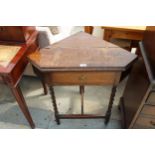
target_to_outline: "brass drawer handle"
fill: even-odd
[[[150,124],[154,126],[155,126],[155,122],[151,121],[150,120]]]
[[[87,80],[87,77],[85,75],[81,75],[78,79],[80,79],[78,80],[82,82]]]

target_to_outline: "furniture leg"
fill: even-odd
[[[19,106],[21,110],[25,116],[31,127],[31,128],[35,128],[35,125],[33,121],[27,106],[25,100],[18,84],[16,87],[10,87],[12,92],[16,99]]]
[[[104,35],[103,39],[109,42],[110,42],[110,41],[112,34],[111,30],[104,29]]]
[[[84,115],[84,86],[80,86],[80,90],[81,98],[81,114]]]
[[[132,40],[131,44],[131,48],[136,48],[136,54],[140,57],[142,57],[139,45],[139,41],[135,40],[137,41],[133,40]]]
[[[41,79],[41,81],[44,91],[44,95],[47,95],[48,93],[47,87],[44,81]]]
[[[80,94],[84,93],[85,89],[84,91],[84,86],[80,86],[79,88]]]
[[[121,97],[119,102],[118,109],[121,113],[121,124],[123,129],[127,128],[126,127],[126,121],[125,123],[126,118],[124,117],[126,117],[124,105],[124,99],[125,98]]]
[[[51,97],[53,105],[55,116],[56,121],[58,125],[60,124],[60,120],[58,115],[59,115],[57,106],[55,94],[53,86],[49,86]]]
[[[114,100],[114,99],[116,92],[116,88],[118,88],[114,85],[112,88],[111,94],[108,107],[106,114],[105,120],[105,124],[108,124],[109,120],[110,120],[111,112]]]
[[[84,28],[86,33],[92,34],[94,29],[94,27],[92,26],[85,26]]]

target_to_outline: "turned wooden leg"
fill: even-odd
[[[79,86],[79,90],[80,94],[84,93],[85,89],[84,91],[84,86]]]
[[[109,120],[110,120],[111,112],[114,100],[114,99],[116,92],[116,88],[118,87],[114,86],[113,85],[110,98],[108,108],[106,113],[105,124],[108,124]]]
[[[19,86],[18,85],[15,87],[10,87],[12,92],[16,99],[19,106],[21,110],[25,116],[31,127],[31,128],[35,128],[35,125],[33,121],[27,106],[24,98]]]
[[[80,86],[80,90],[81,98],[81,114],[84,115],[84,86]]]
[[[51,98],[53,105],[55,116],[56,121],[58,125],[60,124],[60,120],[58,115],[59,115],[57,106],[55,94],[53,86],[49,86],[51,97]]]
[[[47,95],[48,93],[47,87],[44,81],[41,79],[41,81],[44,91],[44,95]]]

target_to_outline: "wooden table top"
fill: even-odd
[[[146,30],[146,26],[102,26],[103,29],[112,29],[121,30],[134,31],[145,31]]]
[[[117,71],[124,70],[135,60],[137,56],[125,50],[105,41],[83,32],[80,32],[61,41],[30,55],[29,59],[34,66],[43,71],[67,71],[74,70],[72,71],[91,70],[104,70],[108,71],[109,70],[113,70]]]

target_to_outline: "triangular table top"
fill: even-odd
[[[119,47],[113,44],[100,39],[89,34],[82,32],[78,33],[58,42],[47,47],[37,52],[30,55],[29,59],[33,65],[37,67],[39,69],[45,71],[52,71],[52,70],[56,71],[73,70],[77,71],[78,70],[97,70],[122,71],[126,70],[137,57],[136,55],[131,53],[126,50]]]

